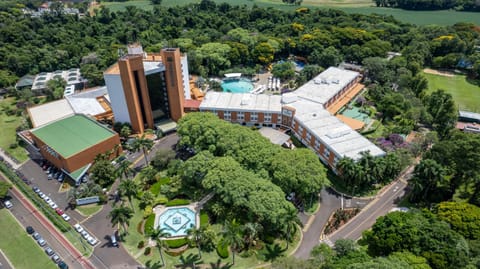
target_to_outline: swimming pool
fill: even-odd
[[[252,91],[254,86],[253,86],[252,82],[248,79],[242,78],[238,78],[240,79],[227,79],[222,81],[221,86],[224,92],[241,93],[248,93]]]
[[[160,215],[158,223],[159,223],[159,228],[164,229],[165,232],[170,234],[171,237],[183,236],[187,235],[187,230],[193,227],[196,227],[196,217],[195,212],[190,209],[186,207],[171,207],[173,208],[168,208]]]

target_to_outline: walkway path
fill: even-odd
[[[0,157],[4,159],[3,160],[9,164],[13,169],[17,170],[21,165],[14,160],[1,148],[0,149]]]

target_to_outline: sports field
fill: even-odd
[[[0,248],[12,264],[17,269],[30,269],[34,268],[51,269],[57,268],[54,264],[37,244],[26,232],[14,218],[7,209],[0,209]]]
[[[457,105],[460,110],[466,110],[474,112],[480,112],[480,86],[470,83],[467,79],[465,75],[455,75],[452,77],[430,74],[425,73],[429,83],[429,87],[428,92],[434,91],[438,89],[442,89],[451,94]]]
[[[392,16],[401,21],[421,25],[431,24],[446,25],[452,25],[458,22],[471,22],[480,25],[480,14],[472,12],[458,12],[445,10],[441,11],[412,11],[388,8],[381,8],[375,7],[373,1],[367,0],[303,0],[301,7],[318,8],[333,8],[342,10],[349,13],[369,14],[374,13],[386,16]],[[293,10],[299,8],[299,6],[285,4],[280,0],[233,0],[229,1],[223,0],[213,0],[217,3],[228,2],[229,4],[244,5],[251,7],[255,4],[260,7],[271,7],[284,10]],[[113,11],[124,10],[126,6],[135,6],[141,9],[149,10],[153,9],[150,0],[131,0],[124,2],[102,2],[101,4]],[[162,6],[172,6],[183,5],[191,3],[199,3],[201,0],[162,0]]]

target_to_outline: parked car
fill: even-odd
[[[41,236],[38,232],[34,232],[32,235],[32,237],[36,240],[40,239],[41,237]]]
[[[59,182],[63,182],[65,176],[66,175],[62,172],[58,178],[58,180]]]
[[[71,218],[70,219],[70,215],[69,217],[68,215],[64,213],[64,214],[61,215],[64,220],[68,222]]]
[[[32,189],[34,192],[38,194],[40,191],[40,189],[38,187],[34,186],[33,185]]]
[[[82,237],[85,239],[89,238],[87,237],[91,235],[88,234],[88,231],[87,233],[84,229],[81,233]]]
[[[46,248],[45,246],[45,250],[44,248],[46,254],[49,256],[51,256],[56,253],[51,248],[47,246]]]
[[[39,191],[37,194],[39,195],[42,200],[45,196],[46,196],[43,192]]]
[[[77,224],[74,225],[75,230],[80,233],[82,233],[84,230],[81,225],[77,223]]]
[[[35,231],[33,228],[34,227],[28,226],[27,225],[26,230],[28,234],[32,234],[36,232]]]
[[[64,214],[63,210],[59,209],[61,208],[56,208],[55,210],[57,214],[61,216],[62,215]]]
[[[91,237],[88,239],[87,238],[88,243],[92,245],[93,247],[97,242],[97,240],[95,238]]]
[[[60,257],[56,254],[55,254],[50,258],[52,259],[54,263],[58,263],[60,261]]]
[[[61,269],[68,269],[69,268],[67,264],[63,261],[61,261],[58,263],[58,267]]]
[[[39,245],[43,247],[44,246],[48,243],[41,237],[40,237],[37,241]]]
[[[49,203],[51,201],[50,197],[46,196],[43,198],[45,202]]]
[[[5,200],[4,205],[7,209],[9,209],[13,207],[13,203],[12,205],[11,201],[6,201]]]
[[[110,237],[111,241],[111,245],[115,247],[119,247],[118,243],[116,239],[116,236],[115,235],[111,235]]]

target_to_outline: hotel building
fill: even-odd
[[[110,99],[115,122],[125,122],[130,123],[135,133],[143,133],[145,129],[155,129],[155,123],[166,120],[178,121],[184,115],[184,104],[186,99],[190,99],[189,79],[187,57],[182,56],[178,48],[163,48],[159,54],[146,54],[138,44],[128,48],[128,54],[119,59],[117,63],[107,69],[104,73],[104,77]]]
[[[331,67],[326,70],[293,92],[287,93],[280,96],[276,95],[223,93],[217,92],[208,92],[200,106],[200,111],[215,113],[221,119],[249,126],[263,126],[288,128],[305,145],[316,153],[322,161],[336,172],[337,162],[344,157],[349,157],[357,161],[361,156],[361,152],[369,151],[372,156],[382,156],[386,153],[354,130],[348,125],[334,115],[338,110],[349,101],[362,89],[363,85],[359,84],[362,76],[357,72]]]

